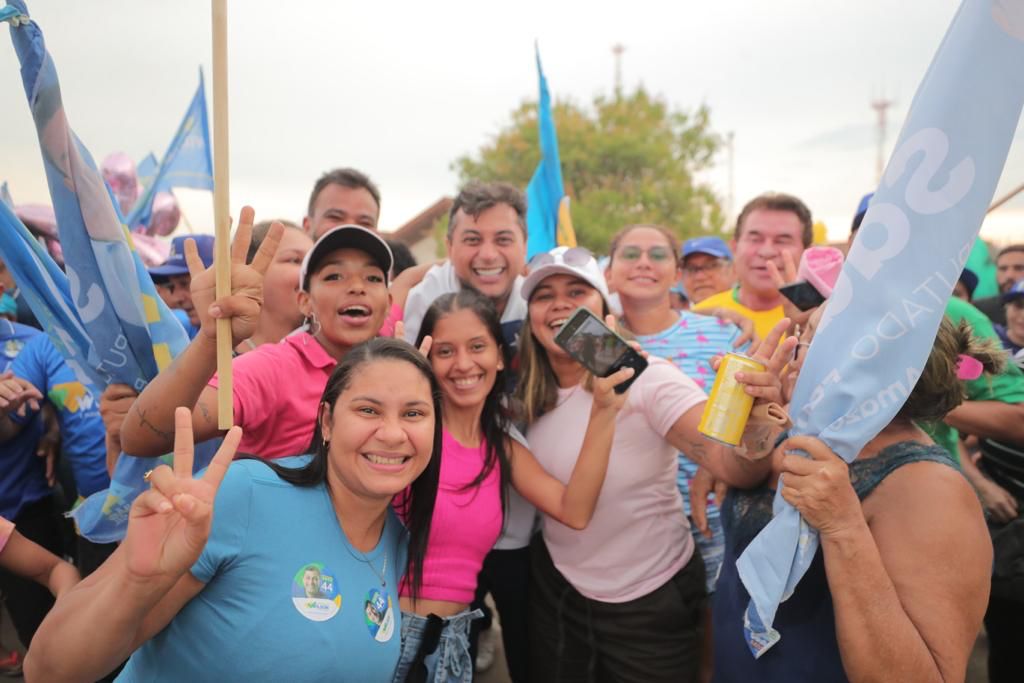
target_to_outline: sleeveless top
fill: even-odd
[[[498,463],[477,487],[466,488],[479,474],[486,458],[487,442],[482,439],[478,447],[469,447],[460,443],[444,428],[440,476],[426,554],[423,562],[421,599],[438,600],[468,604],[473,602],[477,585],[477,578],[486,555],[491,550],[501,533],[503,520],[500,473]],[[403,581],[400,592],[403,597],[410,594],[409,586]]]
[[[726,541],[725,556],[713,601],[714,665],[714,682],[746,681],[772,682],[813,681],[820,683],[847,680],[839,653],[832,602],[820,545],[809,569],[790,598],[780,605],[773,625],[782,635],[781,640],[757,660],[750,652],[743,635],[743,616],[750,598],[737,573],[736,561],[750,542],[771,520],[775,491],[764,485],[754,490],[731,490],[725,501],[722,517]],[[943,448],[905,441],[888,446],[872,458],[854,461],[849,467],[851,482],[860,500],[865,500],[888,475],[900,467],[916,462],[929,461],[957,468]]]

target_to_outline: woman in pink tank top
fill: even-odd
[[[424,560],[422,587],[415,599],[402,586],[402,653],[394,681],[471,681],[473,672],[468,639],[469,624],[480,612],[469,611],[482,562],[500,535],[508,483],[544,513],[573,528],[584,528],[590,519],[604,479],[614,431],[615,418],[627,395],[614,394],[613,387],[628,378],[633,370],[623,370],[607,378],[595,381],[595,400],[576,467],[566,485],[543,470],[516,432],[502,403],[505,367],[499,318],[490,300],[469,288],[437,298],[425,315],[417,342],[418,347],[430,336],[429,358],[442,390],[444,437],[439,485],[427,554]]]

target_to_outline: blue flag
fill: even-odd
[[[8,184],[5,180],[0,186],[0,202],[2,202],[12,209],[14,208],[14,202],[9,190]]]
[[[20,63],[23,83],[37,131],[66,265],[66,292],[54,272],[56,266],[40,260],[38,250],[26,251],[21,230],[6,228],[10,221],[5,212],[4,250],[22,251],[22,261],[37,272],[23,276],[24,283],[37,283],[25,296],[76,374],[102,389],[114,381],[140,390],[189,343],[183,328],[163,303],[135,250],[94,160],[68,125],[55,66],[37,24],[31,20],[12,23],[11,36]],[[99,543],[118,539],[123,534],[128,508],[136,495],[147,488],[141,477],[153,464],[152,459],[137,459],[122,454],[115,469],[110,491],[96,493],[74,512],[82,535]],[[28,15],[24,0],[9,0],[9,5]]]
[[[127,224],[133,229],[140,225],[149,226],[153,201],[156,193],[178,187],[213,190],[213,174],[211,150],[203,74],[200,68],[199,86],[168,148],[153,177],[127,219]],[[142,167],[137,172],[142,183]]]
[[[564,194],[564,187],[555,126],[552,114],[550,96],[537,48],[536,57],[539,82],[538,129],[541,159],[526,189],[527,201],[528,259],[536,254],[549,251],[557,246],[559,206]]]
[[[138,163],[136,169],[137,178],[140,189],[144,193],[152,183],[156,176],[159,166],[156,157],[151,151],[147,156]]]
[[[918,90],[892,156],[838,280],[800,374],[792,402],[793,433],[815,435],[848,462],[893,419],[912,390],[929,356],[948,298],[971,251],[1005,163],[1024,102],[1024,14],[992,0],[964,0]],[[817,552],[818,536],[792,507],[776,494],[773,519],[737,561],[738,572],[753,601],[745,614],[744,634],[755,658],[761,655],[781,637],[772,627],[778,605],[792,594]]]

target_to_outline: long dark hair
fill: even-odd
[[[425,470],[413,482],[400,507],[409,535],[409,543],[406,576],[414,601],[422,585],[422,570],[439,480],[442,452],[441,391],[429,363],[415,348],[403,341],[389,338],[375,338],[353,347],[336,367],[328,381],[320,402],[316,425],[309,451],[313,456],[309,463],[299,468],[284,467],[271,461],[264,461],[282,480],[297,486],[307,487],[320,485],[326,481],[328,469],[328,447],[324,441],[321,419],[327,410],[332,411],[340,394],[348,388],[355,372],[364,366],[379,360],[394,360],[406,362],[414,366],[430,383],[435,423],[431,458]]]
[[[487,446],[484,462],[479,473],[463,490],[468,490],[479,486],[497,466],[499,470],[501,505],[504,512],[507,504],[507,491],[510,480],[509,452],[511,447],[509,433],[512,420],[502,404],[503,391],[506,384],[505,369],[498,371],[493,385],[485,398],[480,420],[480,427]],[[445,294],[437,298],[425,313],[415,345],[420,346],[426,336],[432,335],[439,321],[446,316],[461,310],[471,311],[484,326],[504,358],[500,318],[492,301],[472,288],[464,287],[457,292]],[[510,366],[505,358],[505,368]]]

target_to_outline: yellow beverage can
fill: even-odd
[[[704,435],[711,439],[730,446],[738,446],[747,423],[754,399],[735,378],[736,372],[747,371],[763,372],[767,368],[764,364],[742,354],[730,353],[724,356],[720,365],[708,400],[705,405],[698,429]]]

